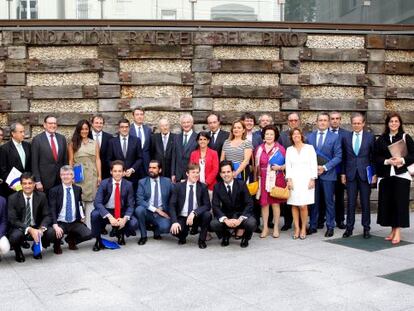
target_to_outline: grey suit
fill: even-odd
[[[67,153],[67,145],[65,137],[61,134],[55,133],[55,137],[58,145],[58,154],[57,161],[54,159],[50,143],[46,133],[44,132],[34,137],[32,141],[32,173],[34,174],[36,182],[41,182],[45,192],[60,183],[60,176],[59,171],[62,166],[68,164]]]

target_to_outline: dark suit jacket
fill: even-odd
[[[63,205],[64,192],[63,185],[58,185],[49,190],[49,207],[51,211],[52,220],[52,224],[57,224],[57,220],[62,209]],[[82,197],[82,188],[74,184],[72,185],[75,199],[76,215],[76,221],[81,221]]]
[[[188,139],[188,141],[185,147],[183,147],[183,133],[174,136],[174,142],[173,152],[172,167],[172,176],[176,175],[176,180],[179,181],[186,178],[186,169],[190,158],[191,152],[197,149],[198,145],[196,140],[197,134],[193,131],[191,136]]]
[[[9,196],[8,201],[8,217],[11,228],[15,228],[21,230],[23,233],[27,228],[24,222],[26,215],[26,200],[24,196],[23,191],[19,191]],[[48,227],[51,223],[51,217],[47,199],[45,193],[41,192],[34,191],[33,194],[32,205],[33,217],[35,224],[33,226],[37,228],[42,227]]]
[[[309,134],[307,138],[308,143],[312,145],[315,149],[317,154],[321,153],[330,160],[324,166],[328,169],[323,174],[318,177],[322,180],[337,181],[337,175],[336,166],[340,164],[342,160],[342,151],[341,140],[337,134],[333,133],[328,130],[323,144],[318,150],[317,146],[317,141],[319,137],[318,131],[315,131]]]
[[[7,206],[5,198],[1,197],[0,198],[0,238],[1,238],[6,235],[7,231],[8,216],[7,213]]]
[[[173,189],[170,201],[170,214],[172,223],[176,223],[178,218],[183,210],[186,196],[187,181],[183,182],[177,183]],[[207,186],[201,183],[202,182],[197,182],[196,189],[196,195],[198,208],[194,210],[195,215],[200,215],[205,212],[211,211],[211,206],[209,198]]]
[[[173,149],[174,145],[174,140],[175,134],[171,133],[170,132],[169,136],[166,149],[164,153],[163,143],[161,133],[153,134],[151,141],[151,158],[160,161],[162,165],[162,170],[161,175],[165,177],[171,178]]]
[[[109,178],[110,176],[110,168],[107,161],[107,155],[109,146],[109,142],[113,137],[112,135],[106,132],[102,131],[102,137],[100,149],[101,169],[102,179]]]
[[[374,147],[375,139],[373,135],[369,132],[363,130],[362,140],[360,143],[360,148],[357,156],[353,149],[352,139],[353,137],[353,132],[346,132],[342,139],[342,148],[343,154],[342,161],[342,174],[345,174],[347,181],[353,181],[357,174],[362,181],[367,181],[367,174],[366,170],[367,166],[371,166],[374,170]]]
[[[149,163],[151,159],[151,140],[152,132],[151,128],[147,125],[143,123],[142,127],[144,134],[145,139],[144,142],[144,146],[142,146],[143,162],[141,170],[141,176],[143,176],[147,175],[148,167],[149,167]],[[137,137],[137,134],[136,129],[134,123],[132,123],[130,129],[130,133],[129,131],[130,136],[134,136]]]
[[[389,151],[388,147],[391,143],[390,139],[389,134],[383,134],[376,140],[374,150],[375,157],[376,171],[378,177],[389,177],[391,170],[391,165],[385,165],[384,161],[392,157]],[[407,133],[405,137],[408,151],[408,155],[404,159],[406,164],[399,168],[394,165],[395,173],[400,174],[407,172],[407,166],[408,166],[414,163],[414,142],[412,138]],[[404,138],[401,132],[396,135],[396,141]]]
[[[338,128],[338,134],[337,134],[341,144],[341,148],[343,148],[343,140],[346,135],[350,133],[348,130],[342,128]],[[336,170],[337,174],[341,174],[342,170],[342,161],[340,164],[336,166]],[[328,129],[331,131],[331,128]]]
[[[253,132],[252,137],[253,150],[257,148],[257,147],[263,143],[262,134],[261,130],[256,130],[258,131]]]
[[[55,135],[58,145],[58,159],[55,161],[48,138],[45,132],[43,132],[32,139],[32,173],[34,174],[36,182],[41,182],[45,190],[47,190],[60,183],[60,168],[68,163],[67,154],[67,145],[65,137],[63,135],[56,133]]]
[[[144,206],[147,210],[149,206],[149,202],[151,198],[151,186],[150,177],[145,177],[139,181],[139,183],[136,198],[136,206]],[[170,179],[165,177],[160,176],[160,183],[161,193],[160,193],[163,206],[162,207],[165,212],[169,213],[169,202],[171,194],[172,188],[172,184]]]
[[[112,138],[109,142],[107,158],[107,163],[109,166],[111,162],[115,160],[120,160],[124,161],[126,169],[133,168],[135,171],[128,180],[135,181],[139,180],[142,175],[142,154],[141,143],[140,139],[134,136],[129,135],[128,140],[127,153],[126,158],[124,157],[120,140],[119,136]]]
[[[229,137],[229,132],[228,132],[221,129],[220,130],[216,138],[215,142],[214,144],[212,138],[209,143],[208,147],[216,151],[217,151],[218,157],[219,158],[220,158],[222,150],[223,145],[226,139],[227,140]],[[210,130],[210,134],[211,136],[211,132]]]
[[[9,174],[13,167],[17,168],[21,172],[31,172],[31,148],[30,143],[23,141],[22,144],[26,157],[24,167],[21,160],[17,150],[12,140],[11,140],[0,147],[0,178],[5,182]],[[8,196],[15,192],[5,184],[4,187],[4,194]]]
[[[105,206],[108,202],[111,196],[113,189],[113,181],[112,177],[107,179],[103,180],[98,188],[94,202],[94,206],[99,212],[102,217],[103,217],[110,213],[110,212]],[[127,216],[131,217],[134,211],[135,203],[134,197],[134,193],[132,183],[123,178],[120,185],[121,189],[121,217]]]
[[[225,185],[223,181],[217,183],[214,188],[213,194],[212,205],[214,216],[218,219],[224,216],[231,219],[239,218],[241,216],[249,217],[253,215],[253,201],[245,183],[240,180],[234,179],[231,199],[229,196]]]

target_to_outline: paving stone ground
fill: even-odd
[[[42,261],[35,261],[27,252],[26,263],[15,263],[13,254],[9,253],[0,263],[0,310],[167,310],[265,310],[269,311],[276,310],[414,310],[414,287],[406,283],[414,279],[414,243],[373,251],[326,242],[323,229],[304,240],[291,240],[291,231],[281,234],[280,239],[260,239],[256,233],[248,249],[240,249],[238,241],[232,240],[230,246],[223,249],[216,238],[209,242],[206,250],[198,249],[195,238],[191,237],[186,245],[178,246],[172,237],[166,237],[161,241],[150,240],[145,246],[137,246],[137,238],[127,239],[127,245],[118,250],[105,250],[97,253],[91,252],[92,242],[84,243],[76,253],[63,248],[63,255],[55,256],[50,248],[45,254]],[[372,215],[372,234],[384,238],[390,230],[375,225],[376,215]],[[403,229],[403,240],[414,242],[414,229]],[[340,238],[344,230],[335,230],[335,238]],[[358,224],[353,234],[359,234],[363,231]],[[411,218],[413,224],[414,218],[413,212]]]

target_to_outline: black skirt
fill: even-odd
[[[410,215],[409,210],[410,184],[412,183],[407,179],[393,176],[391,177],[386,177],[381,180],[379,184],[378,203],[378,214],[377,223],[382,226],[392,227],[394,228],[399,227],[404,228],[409,227],[409,219]]]

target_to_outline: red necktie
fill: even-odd
[[[121,199],[119,183],[116,183],[115,194],[115,202],[114,217],[117,219],[121,217]]]
[[[55,142],[53,138],[54,138],[54,135],[52,134],[50,134],[51,144],[52,153],[55,160],[56,161],[58,160],[58,156],[56,147]]]

